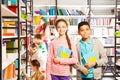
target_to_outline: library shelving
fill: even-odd
[[[57,4],[56,7],[57,5],[57,10],[58,14],[57,15],[57,19],[63,18],[64,19],[68,22],[69,25],[68,30],[68,34],[70,38],[74,41],[75,41],[79,38],[81,37],[79,36],[77,36],[77,31],[78,33],[77,28],[77,24],[81,21],[85,20],[89,21],[89,4],[88,6],[89,1],[87,0],[78,0],[80,1],[76,0],[70,0],[72,1],[65,0],[67,1],[61,0],[57,0]]]
[[[2,54],[0,54],[1,58],[0,56],[0,80],[2,80]],[[0,31],[0,45],[2,45],[2,33]],[[3,14],[0,13],[0,26],[2,26],[2,16],[1,15]],[[1,7],[2,1],[0,1],[0,11],[1,13]],[[2,52],[2,47],[0,47],[0,52]],[[0,30],[2,30],[2,27],[0,27]]]
[[[91,13],[90,11],[91,15],[90,17],[91,21],[90,19],[91,22],[90,23],[94,31],[91,33],[96,35],[92,37],[97,37],[102,41],[104,46],[106,50],[106,53],[108,57],[108,63],[104,66],[103,67],[103,77],[113,77],[114,79],[118,79],[115,77],[118,77],[117,73],[116,73],[118,69],[116,67],[114,64],[116,64],[117,58],[116,59],[116,54],[119,53],[119,48],[118,48],[119,46],[115,44],[116,42],[116,38],[115,36],[116,26],[120,27],[117,25],[115,25],[116,17],[115,18],[116,11],[115,13],[116,4],[116,0],[101,0],[99,3],[98,0],[91,0]],[[119,43],[119,39],[117,42]]]
[[[88,12],[89,14],[89,7],[87,3],[87,0],[70,0],[72,1],[67,0],[63,1],[65,0],[48,0],[42,1],[38,3],[38,2],[34,0],[33,3],[34,1],[34,6],[33,4],[34,10],[33,9],[34,13],[34,16],[38,16],[43,15],[44,18],[48,18],[50,23],[51,39],[56,38],[54,37],[58,36],[57,32],[54,25],[56,19],[58,19],[62,18],[66,19],[69,25],[69,28],[68,33],[71,39],[74,41],[78,38],[80,37],[78,36],[77,35],[77,26],[78,22],[82,21],[83,20],[88,18],[89,17]],[[73,75],[74,77],[76,73],[74,69]],[[38,25],[33,25],[36,26],[40,26]]]
[[[24,0],[9,0],[9,3],[7,2],[8,0],[1,0],[0,3],[0,20],[1,18],[0,23],[1,27],[0,32],[1,30],[0,35],[1,33],[0,40],[1,40],[0,43],[1,47],[0,51],[1,55],[0,60],[1,61],[0,64],[1,68],[0,66],[1,73],[0,71],[0,80],[12,79],[13,80],[20,80],[21,78],[21,56],[26,55],[27,57],[27,46],[29,42],[28,38],[29,33],[27,28],[29,28],[26,26],[30,25],[29,21],[27,19],[27,5],[25,5],[25,3],[21,2]],[[24,9],[25,13],[25,15],[22,15],[22,9]],[[27,68],[27,66],[26,66],[23,67]],[[27,65],[27,61],[26,61],[26,65]],[[29,2],[32,0],[27,1]],[[9,73],[6,72],[10,71],[9,72]],[[27,60],[27,58],[25,59]],[[12,70],[14,71],[11,71]]]
[[[120,31],[120,26],[119,28],[120,24],[120,21],[119,23],[120,18],[119,14],[120,16],[119,10],[120,12],[119,8],[120,10],[120,5],[119,7],[120,3],[120,0],[115,0],[115,31],[114,29],[115,33],[115,37],[114,35],[115,41],[114,43],[115,47],[115,53],[114,66],[115,74],[114,75],[116,80],[118,79],[115,77],[120,77],[120,64],[119,66],[120,60],[119,50],[120,48],[120,44],[119,39],[120,41],[120,35],[118,34]]]

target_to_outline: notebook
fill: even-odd
[[[57,56],[59,58],[67,58],[65,59],[70,58],[70,56],[72,52],[71,50],[62,46],[61,45],[58,49]]]

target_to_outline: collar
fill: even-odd
[[[88,42],[84,42],[82,39],[82,37],[80,41],[80,42],[86,44],[91,44],[92,43],[92,39],[91,36]]]

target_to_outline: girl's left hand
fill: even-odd
[[[85,65],[85,67],[89,69],[90,68],[96,65],[96,62],[87,62]]]
[[[54,59],[54,63],[59,64],[60,63],[60,59],[58,58],[54,58],[53,61]]]

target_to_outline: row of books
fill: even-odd
[[[74,19],[70,18],[72,19],[66,19],[67,23],[70,25],[78,25],[78,23],[85,20],[85,18],[77,18],[79,19],[73,18]],[[40,17],[41,16],[34,16],[33,24],[38,25],[40,25],[41,22]],[[54,18],[47,18],[47,19],[50,24],[51,25],[55,25],[55,23],[56,19]]]
[[[7,5],[8,6],[17,6],[17,0],[3,0],[3,3]]]
[[[96,18],[98,19],[95,18],[93,19],[91,19],[91,25],[111,25],[111,26],[115,25],[114,22],[115,24],[115,20],[111,18]]]
[[[42,9],[34,11],[36,14],[43,15],[57,15],[58,12],[58,15],[85,15],[81,10],[77,9],[65,9],[61,8],[60,10],[60,8],[56,10],[56,8],[51,8],[47,9]]]
[[[112,28],[93,28],[91,29],[91,33],[93,36],[104,37],[113,37],[114,35],[114,29]]]
[[[105,48],[105,49],[107,56],[115,56],[115,48]],[[116,50],[116,56],[120,56],[120,48],[119,48],[117,49]]]
[[[3,36],[17,36],[19,31],[18,31],[18,28],[16,28],[18,26],[18,23],[16,21],[5,21],[3,22],[3,28],[6,28],[6,29],[3,29]],[[25,33],[25,30],[22,30],[22,28],[25,28],[23,27],[21,22],[19,27],[20,27],[20,35],[25,35],[26,33]],[[11,28],[8,27],[11,27]],[[13,27],[13,28],[12,27]],[[12,29],[11,28],[12,28]]]
[[[6,45],[5,48],[7,48],[3,50],[4,53],[2,54],[11,53],[17,53],[18,51],[19,50],[15,48],[18,48],[18,40],[16,39],[12,39],[10,40],[5,40],[4,43]],[[24,49],[25,48],[24,44],[26,43],[26,39],[21,39],[20,42],[20,50]]]

